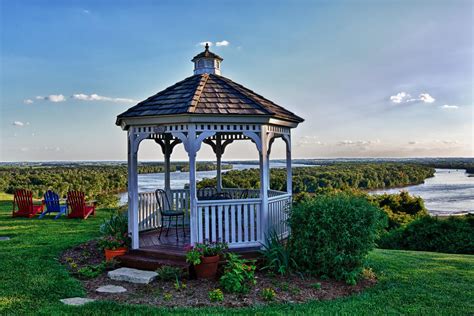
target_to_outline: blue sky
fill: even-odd
[[[49,160],[126,160],[126,135],[114,124],[116,115],[143,99],[192,74],[191,58],[202,50],[201,41],[221,42],[221,46],[213,45],[210,49],[223,57],[222,74],[254,90],[306,119],[293,133],[293,154],[294,158],[341,157],[473,156],[473,5],[470,1],[157,1],[1,1],[0,161]],[[232,144],[223,159],[258,158],[252,144]],[[163,159],[160,150],[151,142],[141,144],[139,158],[143,160]],[[276,142],[271,158],[283,157],[283,143]],[[205,145],[199,154],[200,159],[213,158],[210,150]],[[186,158],[183,149],[177,149],[172,158],[178,160]]]

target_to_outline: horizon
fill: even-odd
[[[1,3],[1,33],[0,110],[0,162],[126,161],[126,133],[115,125],[116,116],[136,103],[193,74],[191,58],[202,50],[206,42],[211,43],[211,50],[223,57],[222,74],[306,119],[293,133],[293,159],[379,159],[474,158],[473,92],[472,57],[474,51],[472,28],[472,2],[459,0],[453,3],[420,0],[384,3],[332,1],[300,2],[298,6],[283,2],[233,3],[210,1],[199,3],[190,2],[173,3],[144,1],[136,4],[117,0],[112,7],[107,1],[55,2],[22,1]],[[253,143],[233,143],[222,157],[223,161],[258,159],[258,153]],[[140,144],[139,158],[140,162],[164,160],[160,148],[150,140]],[[277,139],[272,150],[271,160],[284,159],[285,145]],[[212,161],[215,157],[208,145],[202,147],[197,160]],[[180,144],[173,154],[172,161],[186,161],[188,157]],[[199,13],[203,6],[212,19],[203,19]]]

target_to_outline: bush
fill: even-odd
[[[378,243],[379,247],[389,249],[398,249],[440,252],[466,254],[474,254],[474,215],[469,215],[465,216],[453,216],[446,218],[438,218],[429,216],[423,217],[414,221],[403,227],[391,231],[382,236]]]
[[[369,196],[369,200],[384,210],[388,217],[388,228],[391,229],[400,227],[409,223],[418,218],[429,215],[425,207],[423,199],[417,196],[411,196],[407,191],[403,191],[398,194],[386,194]]]
[[[334,194],[322,195],[296,205],[291,212],[289,221],[291,228],[290,244],[292,255],[301,270],[324,277],[332,277],[338,280],[344,280],[350,284],[355,284],[364,267],[367,254],[373,247],[382,230],[386,225],[386,215],[378,208],[362,197],[358,197],[345,193],[338,193]]]
[[[216,289],[208,292],[208,296],[211,302],[220,302],[224,300],[224,295],[221,289]]]
[[[252,263],[252,261],[241,258],[237,255],[232,253],[227,253],[227,262],[224,268],[224,273],[219,281],[222,287],[226,292],[233,293],[246,293],[249,291],[250,287],[256,284],[255,276],[254,275],[256,267]]]
[[[276,295],[276,293],[274,289],[270,288],[264,288],[261,293],[261,296],[263,300],[268,301],[273,301]]]
[[[173,281],[181,279],[182,275],[182,269],[178,267],[168,266],[164,265],[157,269],[156,271],[158,275],[157,276],[160,280],[167,281]]]
[[[286,244],[281,240],[276,232],[272,231],[266,238],[266,243],[262,246],[265,248],[261,252],[265,261],[265,265],[262,269],[277,273],[281,275],[285,275],[290,272],[291,269],[297,267],[295,260],[291,256],[291,254]]]

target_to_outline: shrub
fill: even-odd
[[[208,292],[208,296],[211,302],[220,302],[224,300],[224,295],[221,289],[216,289]]]
[[[386,224],[386,216],[381,210],[369,202],[363,197],[354,196],[346,193],[337,193],[335,194],[321,195],[308,201],[303,202],[295,206],[291,212],[289,221],[291,228],[290,244],[292,255],[301,270],[325,277],[332,277],[338,280],[343,280],[354,285],[364,266],[367,254],[375,246],[375,241]]]
[[[246,293],[249,291],[250,287],[256,284],[255,276],[254,275],[256,266],[252,264],[254,262],[244,259],[237,255],[232,253],[227,253],[227,262],[224,268],[224,273],[221,277],[219,281],[223,289],[228,292],[233,293]]]
[[[388,217],[388,228],[391,229],[399,227],[407,224],[420,217],[428,215],[428,212],[421,197],[411,196],[407,191],[403,191],[398,194],[392,194],[372,195],[368,197],[370,201],[384,210]]]
[[[270,288],[264,288],[261,293],[261,296],[263,300],[268,301],[273,301],[276,295],[276,293],[274,289]]]
[[[263,246],[264,249],[261,252],[265,261],[265,265],[262,269],[277,273],[281,275],[285,275],[289,272],[292,267],[296,267],[297,265],[295,261],[291,256],[291,254],[286,244],[281,240],[276,232],[272,231],[266,237],[266,242]]]
[[[168,266],[164,265],[157,269],[156,271],[158,275],[157,276],[160,280],[167,281],[173,281],[177,279],[181,279],[182,275],[182,269],[177,267]]]
[[[128,216],[126,212],[117,212],[112,214],[110,218],[104,221],[100,226],[99,230],[102,236],[116,236],[118,235],[123,236],[124,234],[128,234]]]
[[[439,218],[428,216],[423,217],[414,221],[407,225],[391,231],[382,236],[378,243],[380,248],[443,252],[448,253],[474,254],[474,215],[469,215],[465,216],[453,216],[446,218]]]

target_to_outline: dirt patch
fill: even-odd
[[[87,292],[87,297],[97,299],[105,299],[130,304],[144,304],[156,306],[181,307],[215,306],[234,307],[242,307],[269,304],[262,297],[263,289],[272,288],[276,294],[271,303],[299,303],[314,300],[327,300],[352,295],[376,284],[376,279],[363,279],[354,287],[343,282],[332,280],[323,280],[313,277],[307,277],[303,278],[297,275],[285,276],[272,276],[258,270],[256,276],[257,283],[248,294],[234,294],[224,293],[224,302],[211,302],[208,296],[209,291],[219,288],[219,280],[182,280],[182,284],[185,284],[184,288],[176,289],[174,282],[157,280],[147,285],[116,281],[109,279],[106,272],[101,273],[98,277],[81,280]],[[74,273],[70,267],[71,258],[80,267],[101,264],[104,255],[97,248],[96,242],[92,241],[69,250],[64,253],[61,260]],[[104,285],[119,285],[126,288],[128,292],[117,294],[100,294],[95,292],[97,288]]]

